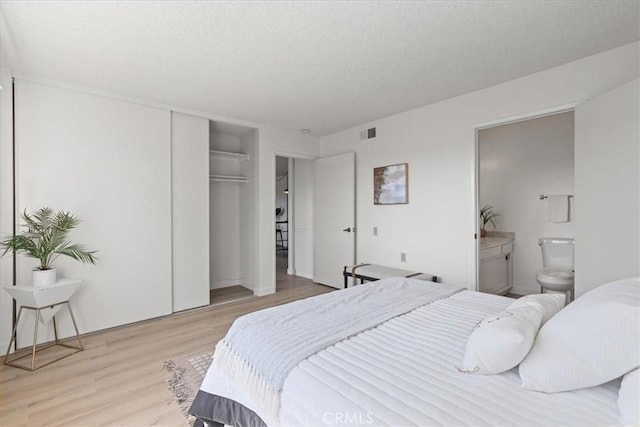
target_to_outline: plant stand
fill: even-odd
[[[44,287],[21,286],[5,287],[5,290],[15,298],[20,307],[5,357],[4,364],[10,366],[30,371],[34,371],[48,365],[72,355],[84,349],[80,337],[76,321],[69,302],[70,298],[82,282],[81,280],[62,279],[52,285]],[[21,356],[10,358],[11,347],[17,338],[17,329],[24,309],[34,310],[35,314],[33,338],[33,344],[30,352]],[[68,308],[74,328],[77,345],[73,345],[59,340],[57,323],[55,315],[64,304]],[[56,346],[61,346],[75,351],[65,354],[39,366],[36,366],[36,354]],[[54,341],[43,345],[38,348],[38,331],[40,323],[46,324],[53,319]],[[14,362],[27,357],[31,358],[30,366],[21,365]]]

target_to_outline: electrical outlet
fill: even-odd
[[[375,226],[373,228],[373,235],[376,236],[378,235],[378,228],[379,227]]]
[[[401,252],[400,255],[400,261],[402,262],[406,262],[406,254],[405,252]]]

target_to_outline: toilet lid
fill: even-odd
[[[574,279],[574,271],[563,268],[549,267],[551,268],[545,268],[539,271],[539,276],[545,276],[556,279]]]

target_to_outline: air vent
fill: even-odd
[[[360,140],[364,140],[371,139],[376,137],[376,129],[375,127],[360,131]]]

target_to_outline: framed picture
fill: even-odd
[[[374,168],[374,175],[373,179],[374,187],[374,205],[404,204],[408,204],[408,163],[398,164]]]

